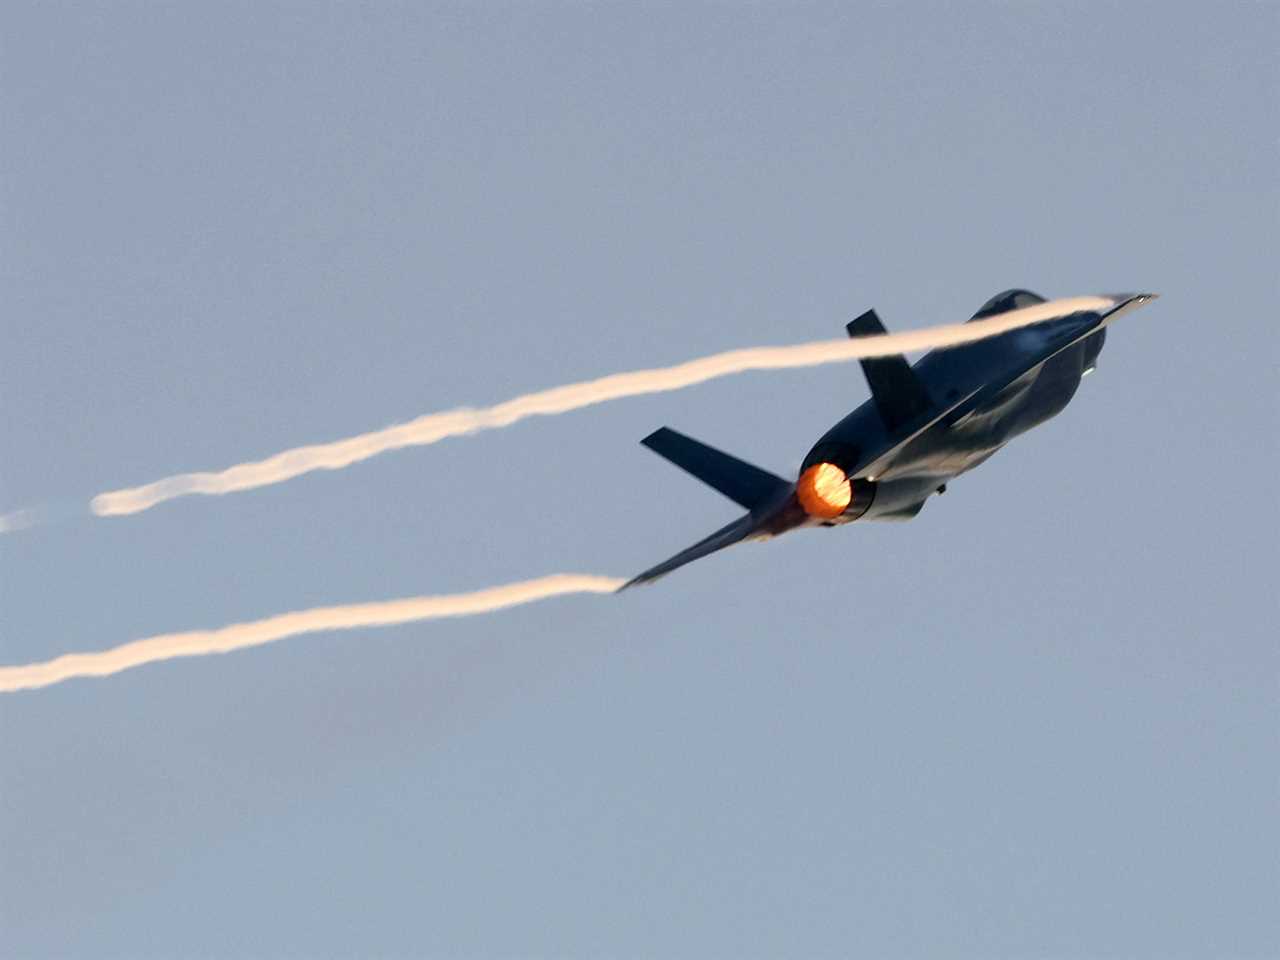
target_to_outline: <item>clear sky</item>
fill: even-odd
[[[327,635],[0,697],[0,956],[1256,957],[1280,954],[1277,469],[1280,9],[1274,3],[837,5],[7,4],[0,10],[0,513],[266,455],[455,406],[734,347],[829,338],[872,305],[894,330],[962,320],[999,289],[1024,285],[1046,296],[1151,289],[1163,298],[1119,324],[1070,409],[963,478],[907,525],[859,525],[730,550],[621,597],[564,598],[487,617]],[[856,365],[742,377],[541,420],[231,497],[181,499],[132,518],[69,521],[0,538],[0,663],[13,664],[311,606],[469,589],[563,570],[629,576],[727,522],[735,507],[635,443],[662,423],[787,474],[819,434],[868,395]]]

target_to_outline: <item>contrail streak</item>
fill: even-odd
[[[446,438],[504,427],[531,416],[558,414],[620,398],[675,390],[739,372],[806,367],[878,356],[958,346],[1035,323],[1075,313],[1111,308],[1116,301],[1097,296],[1062,299],[1023,308],[978,321],[855,339],[812,342],[789,346],[737,349],[665,367],[626,372],[531,393],[487,408],[462,408],[422,416],[412,421],[332,442],[289,449],[259,461],[242,463],[220,471],[179,474],[140,486],[101,493],[92,499],[90,507],[97,516],[119,516],[141,512],[171,499],[192,494],[218,495],[276,484],[315,470],[337,470],[392,450],[435,443]]]
[[[0,533],[5,533],[19,531],[35,525],[38,521],[36,509],[21,509],[7,514],[0,515]]]
[[[43,688],[72,678],[108,676],[138,666],[181,657],[223,653],[266,644],[289,637],[323,631],[400,624],[408,622],[485,613],[554,596],[577,593],[614,593],[624,580],[592,575],[558,574],[465,593],[415,597],[389,601],[315,608],[207,630],[159,635],[133,641],[102,652],[67,654],[45,662],[0,668],[0,693]]]

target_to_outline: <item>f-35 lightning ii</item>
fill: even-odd
[[[640,442],[745,508],[749,512],[706,538],[630,580],[622,589],[655,580],[679,567],[746,539],[766,539],[803,526],[837,526],[857,521],[911,519],[932,494],[945,492],[947,481],[983,463],[1010,440],[1060,413],[1072,398],[1084,376],[1093,370],[1111,320],[1156,298],[1155,294],[1109,294],[1110,308],[1063,315],[962,346],[930,352],[912,366],[902,355],[860,360],[872,397],[824,434],[805,457],[794,484],[663,426]],[[978,320],[1047,301],[1028,290],[1014,289],[995,295],[970,320]],[[886,330],[874,311],[868,311],[846,325],[850,338],[883,334]]]

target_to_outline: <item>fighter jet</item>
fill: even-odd
[[[1093,370],[1111,320],[1156,298],[1155,294],[1109,294],[1110,308],[1060,316],[959,347],[933,351],[911,366],[903,355],[860,360],[872,397],[824,434],[805,457],[794,484],[663,426],[640,442],[748,510],[746,514],[697,543],[628,581],[621,589],[651,582],[690,562],[746,540],[764,540],[801,527],[834,527],[858,521],[910,519],[919,513],[929,496],[945,492],[948,481],[984,462],[1010,440],[1060,413],[1073,397],[1083,377]],[[1047,301],[1030,291],[1015,288],[992,297],[970,320],[977,320]],[[847,324],[848,335],[855,338],[885,333],[885,328],[873,309]]]

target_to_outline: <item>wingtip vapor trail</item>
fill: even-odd
[[[614,593],[624,583],[623,579],[581,574],[557,574],[464,593],[415,597],[388,601],[324,607],[286,613],[214,629],[157,635],[98,652],[65,654],[48,661],[0,668],[0,693],[33,690],[75,678],[108,676],[125,670],[170,659],[231,652],[314,632],[394,625],[441,618],[477,615],[561,595],[584,593]]]
[[[37,524],[40,520],[37,509],[31,508],[24,508],[0,516],[0,534],[11,533],[26,529]]]
[[[854,339],[729,351],[664,368],[632,371],[525,395],[489,408],[457,410],[424,416],[405,424],[327,444],[291,449],[261,462],[241,464],[218,473],[173,476],[145,486],[102,494],[92,500],[93,513],[102,516],[136,513],[174,497],[195,493],[219,494],[281,482],[313,470],[341,468],[389,450],[432,443],[447,437],[505,426],[529,416],[560,413],[623,397],[673,390],[737,372],[817,366],[824,363],[956,346],[1053,318],[1114,306],[1114,297],[1082,297],[1044,303],[970,323]],[[98,652],[66,654],[44,662],[0,667],[0,692],[37,689],[78,677],[100,677],[163,660],[234,651],[309,633],[480,614],[555,596],[578,593],[616,593],[628,584],[623,579],[579,574],[558,574],[465,593],[414,597],[390,601],[314,608],[212,629],[157,635]],[[44,521],[45,508],[18,511],[0,516],[0,534]]]
[[[0,515],[0,535],[19,532],[39,526],[41,527],[83,518],[90,514],[83,501],[59,501],[32,507],[24,508]]]
[[[961,345],[1073,313],[1110,308],[1115,299],[1095,296],[1061,299],[1019,309],[977,321],[846,340],[819,341],[788,346],[737,349],[665,367],[632,371],[546,389],[485,408],[463,408],[421,416],[409,422],[335,441],[288,449],[262,460],[242,463],[219,471],[181,474],[133,487],[99,493],[90,503],[91,512],[100,517],[121,516],[142,512],[168,500],[194,494],[219,495],[276,484],[318,470],[338,470],[392,450],[432,444],[444,439],[507,426],[532,416],[559,414],[620,398],[676,390],[716,378],[749,371],[796,368]]]

